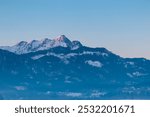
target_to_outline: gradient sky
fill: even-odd
[[[34,39],[50,38],[54,38],[61,34],[65,35],[72,40],[79,40],[84,44],[88,46],[95,47],[105,47],[111,51],[124,57],[141,57],[150,58],[150,0],[0,0],[0,45],[12,45],[22,40],[30,41]]]

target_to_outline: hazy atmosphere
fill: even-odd
[[[62,34],[66,35],[69,39],[74,40],[79,40],[85,45],[93,47],[104,47],[124,57],[144,57],[150,59],[150,4],[150,0],[0,0],[0,46],[7,45],[12,45],[18,42],[23,40],[28,41],[35,39],[39,40],[45,38],[54,38]]]

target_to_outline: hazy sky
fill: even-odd
[[[19,41],[24,40],[30,41],[34,39],[51,38],[57,37],[59,35],[63,34],[72,40],[79,40],[84,44],[88,46],[97,47],[105,47],[115,53],[120,55],[124,57],[145,57],[150,59],[150,0],[0,0],[0,45],[13,45]]]

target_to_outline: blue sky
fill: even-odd
[[[124,57],[145,57],[150,59],[150,0],[0,0],[0,45],[12,45],[22,40],[30,41],[34,39],[51,38],[57,37],[59,35],[64,34],[69,38],[73,40],[77,40],[81,41],[85,45],[93,47],[105,47],[110,50]]]

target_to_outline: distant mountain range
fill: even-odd
[[[142,58],[124,58],[119,56],[104,48],[93,48],[87,47],[83,45],[78,41],[70,41],[66,36],[62,35],[54,39],[45,39],[40,41],[34,40],[29,43],[23,41],[13,46],[6,46],[0,47],[0,99],[150,99],[150,60]]]
[[[60,46],[63,47],[67,47],[73,50],[73,49],[77,49],[83,45],[78,41],[72,41],[72,42],[64,35],[62,35],[54,39],[49,39],[47,38],[43,40],[37,41],[39,40],[34,40],[29,43],[25,41],[22,41],[17,44],[13,46],[1,46],[0,49],[7,50],[11,52],[13,52],[17,54],[23,54],[31,52],[37,52],[35,51],[45,50],[56,47]]]

